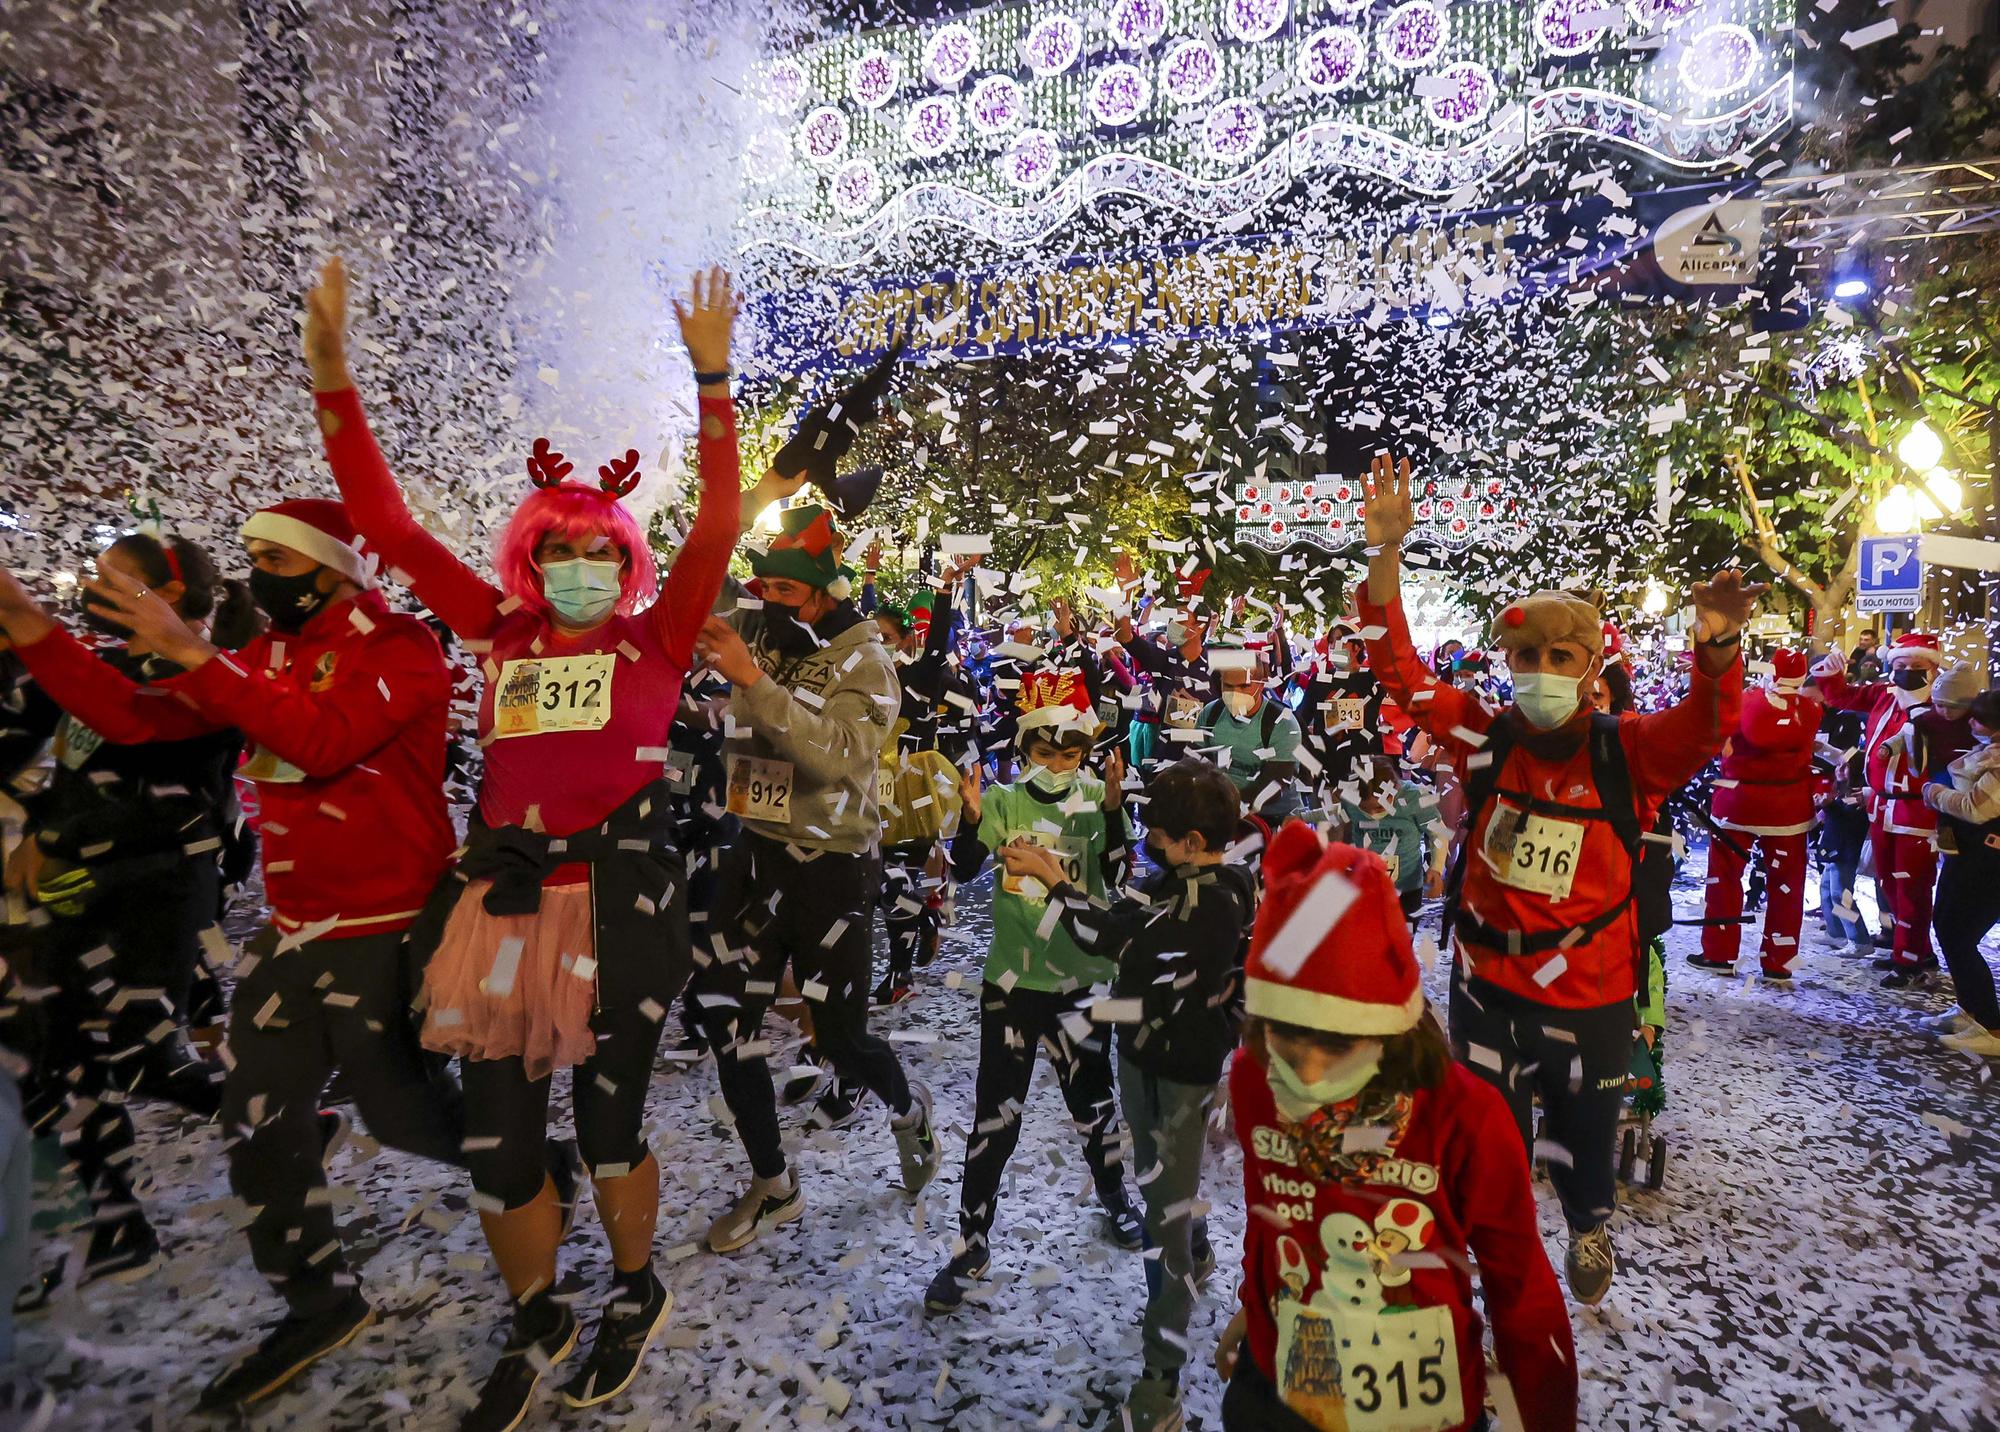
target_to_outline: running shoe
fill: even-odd
[[[629,1289],[619,1286],[605,1309],[584,1366],[562,1389],[562,1399],[570,1408],[584,1408],[604,1403],[624,1392],[635,1378],[646,1352],[667,1323],[673,1300],[650,1267],[646,1268],[643,1295],[635,1298]]]
[[[1134,1384],[1123,1408],[1122,1425],[1132,1432],[1183,1432],[1186,1422],[1180,1397],[1177,1377],[1156,1376],[1149,1373]]]
[[[1105,1229],[1112,1242],[1122,1249],[1129,1251],[1141,1249],[1144,1243],[1143,1221],[1135,1208],[1128,1201],[1121,1206],[1104,1208]]]
[[[82,1274],[77,1283],[79,1289],[103,1281],[129,1283],[141,1280],[163,1264],[163,1257],[156,1233],[143,1215],[135,1210],[127,1215],[93,1225]],[[45,1312],[63,1285],[68,1266],[68,1255],[59,1255],[49,1269],[18,1292],[14,1304],[15,1315],[31,1317]]]
[[[824,1129],[844,1128],[854,1122],[867,1095],[867,1089],[850,1085],[836,1075],[832,1077],[825,1091],[820,1097],[807,1121],[812,1127]]]
[[[350,1290],[345,1299],[329,1312],[310,1317],[286,1316],[257,1345],[207,1385],[196,1404],[201,1413],[236,1413],[277,1392],[317,1360],[347,1344],[377,1320],[373,1309],[358,1291]]]
[[[1687,964],[1694,968],[1716,973],[1729,974],[1735,971],[1734,961],[1712,961],[1698,951],[1688,957]]]
[[[891,975],[884,978],[875,988],[871,996],[873,1004],[878,1007],[892,1006],[906,1001],[913,997],[914,991],[907,976],[901,978]]]
[[[567,1305],[540,1297],[516,1313],[498,1361],[489,1374],[476,1404],[459,1422],[459,1432],[512,1432],[526,1420],[539,1384],[551,1368],[571,1355],[578,1341],[578,1320]],[[547,1321],[549,1325],[537,1333],[528,1320]],[[553,1316],[543,1310],[553,1308]]]
[[[930,1314],[945,1314],[957,1311],[962,1306],[971,1285],[985,1279],[990,1269],[990,1259],[984,1247],[973,1247],[953,1257],[929,1283],[924,1298],[924,1308]]]
[[[831,1071],[813,1047],[807,1044],[801,1048],[798,1064],[791,1069],[779,1092],[779,1102],[788,1106],[798,1104],[818,1095],[831,1076]]]
[[[1947,1036],[1941,1041],[1945,1046],[1960,1052],[1991,1057],[2000,1056],[2000,1032],[1977,1027],[1971,1032]]]
[[[905,1194],[913,1198],[936,1176],[942,1157],[932,1127],[932,1096],[926,1085],[912,1080],[910,1087],[912,1106],[908,1113],[891,1123],[897,1146]]]
[[[1961,1009],[1954,1009],[1941,1014],[1925,1018],[1919,1022],[1919,1028],[1925,1032],[1941,1037],[1971,1033],[1979,1027],[1975,1021]]]
[[[1601,1225],[1583,1234],[1572,1231],[1564,1265],[1565,1278],[1571,1293],[1577,1302],[1587,1306],[1596,1306],[1609,1290],[1615,1273],[1616,1261],[1607,1226]]]
[[[709,1250],[719,1254],[733,1253],[751,1244],[766,1230],[798,1219],[804,1211],[803,1193],[792,1171],[788,1170],[781,1178],[772,1180],[753,1178],[749,1187],[731,1208],[711,1225],[707,1238]]]

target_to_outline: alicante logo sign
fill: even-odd
[[[1762,204],[1754,200],[1735,200],[1681,209],[1662,222],[1655,234],[1654,249],[1659,266],[1668,279],[1691,285],[1737,285],[1755,280],[1763,229]]]

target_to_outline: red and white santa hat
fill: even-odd
[[[1772,652],[1773,688],[1783,692],[1795,692],[1801,689],[1808,677],[1809,659],[1806,652],[1788,648],[1778,648]]]
[[[253,514],[239,529],[243,539],[260,539],[291,548],[365,588],[372,586],[375,562],[364,553],[360,537],[342,502],[325,499],[295,499],[278,502]]]
[[[1023,748],[1030,733],[1045,730],[1052,739],[1059,741],[1074,733],[1094,738],[1101,726],[1092,707],[1087,688],[1080,671],[1043,668],[1025,673],[1022,677],[1017,699],[1017,741]]]
[[[1390,1036],[1415,1027],[1425,1004],[1409,928],[1387,869],[1379,855],[1346,844],[1325,842],[1313,827],[1292,820],[1273,839],[1262,861],[1266,893],[1257,915],[1246,970],[1246,1012],[1252,1016],[1345,1036]]]
[[[1940,638],[1935,633],[1911,632],[1898,636],[1887,651],[1891,663],[1898,659],[1911,660],[1941,668],[1945,663]]]

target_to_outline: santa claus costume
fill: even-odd
[[[1849,683],[1837,652],[1814,667],[1815,678],[1828,708],[1865,712],[1863,745],[1879,903],[1889,929],[1891,978],[1902,984],[1919,970],[1936,966],[1930,935],[1933,890],[1936,872],[1936,814],[1921,800],[1922,767],[1913,770],[1895,751],[1897,735],[1930,702],[1933,683],[1945,660],[1936,634],[1912,632],[1898,637],[1888,651],[1890,676],[1886,682]]]
[[[1711,802],[1711,817],[1720,834],[1710,842],[1702,950],[1689,961],[1699,969],[1732,971],[1740,943],[1744,868],[1753,842],[1763,848],[1768,892],[1760,960],[1765,979],[1789,980],[1803,917],[1806,876],[1806,841],[1813,819],[1814,784],[1811,769],[1814,744],[1824,707],[1802,691],[1808,668],[1804,652],[1782,649],[1773,654],[1771,684],[1745,692],[1736,731],[1725,746]]]

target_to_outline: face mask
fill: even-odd
[[[1250,691],[1229,690],[1223,693],[1222,699],[1230,714],[1240,720],[1248,718],[1255,710],[1259,702],[1258,694]]]
[[[1973,741],[1980,746],[1986,746],[1991,745],[1995,738],[1993,733],[1975,725],[1970,728],[1970,733]]]
[[[804,623],[799,605],[781,603],[766,597],[763,601],[763,617],[764,639],[771,649],[782,655],[790,657],[803,656],[817,649],[819,642],[810,627]]]
[[[1078,774],[1076,769],[1059,771],[1037,764],[1031,767],[1027,777],[1028,784],[1039,792],[1053,796],[1064,794],[1073,787]]]
[[[1164,634],[1168,645],[1177,647],[1185,643],[1188,634],[1187,627],[1180,621],[1170,621],[1166,626]]]
[[[614,608],[621,594],[621,561],[607,559],[574,558],[549,561],[543,568],[543,596],[566,625],[576,628],[589,627],[603,620]]]
[[[1267,1046],[1270,1086],[1279,1115],[1290,1123],[1301,1123],[1320,1108],[1354,1098],[1379,1072],[1382,1047],[1379,1041],[1358,1042],[1328,1076],[1316,1081],[1306,1082],[1278,1053]]]
[[[297,632],[328,603],[329,595],[318,588],[317,582],[321,569],[317,566],[307,572],[292,576],[281,575],[258,568],[251,571],[249,582],[252,597],[278,630],[290,633]]]
[[[1927,687],[1930,683],[1930,674],[1926,669],[1915,667],[1897,669],[1893,672],[1890,679],[1897,687],[1907,690],[1917,690]]]
[[[1532,725],[1541,730],[1552,730],[1563,725],[1578,713],[1580,706],[1580,679],[1543,672],[1517,674],[1514,678],[1515,703]]]

